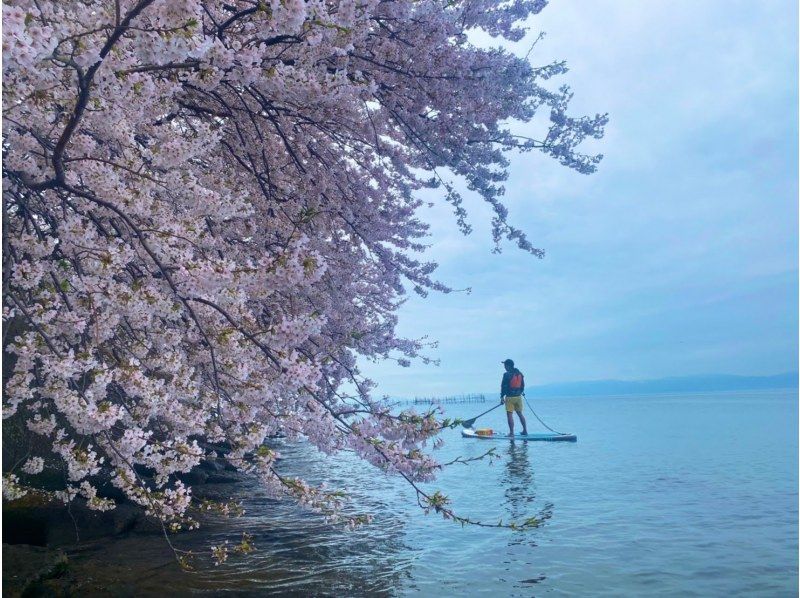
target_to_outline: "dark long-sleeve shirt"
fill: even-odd
[[[522,373],[516,368],[510,372],[505,372],[501,382],[501,397],[510,396],[518,396],[524,393],[524,375],[522,378],[522,385],[520,389],[510,389],[510,382],[513,375],[518,374],[522,375]]]

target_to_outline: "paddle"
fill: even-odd
[[[463,421],[461,425],[465,428],[471,428],[477,419],[490,412],[502,405],[502,403],[500,403],[481,414],[470,419]]]

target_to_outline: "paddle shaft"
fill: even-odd
[[[472,426],[477,419],[490,412],[502,405],[502,403],[500,403],[486,411],[468,420],[465,420],[462,424],[463,427],[468,428],[472,427]]]

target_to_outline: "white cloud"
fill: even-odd
[[[472,286],[476,292],[411,301],[401,312],[401,330],[417,336],[426,333],[441,340],[442,368],[398,370],[389,365],[367,367],[387,393],[408,395],[493,388],[500,360],[508,355],[530,363],[540,381],[713,372],[766,373],[792,369],[797,362],[797,229],[797,6],[787,2],[560,0],[552,2],[535,24],[549,33],[533,54],[535,60],[567,59],[572,70],[562,79],[573,87],[575,112],[609,111],[612,121],[599,148],[607,156],[596,175],[586,177],[568,171],[543,156],[526,155],[514,158],[506,197],[512,217],[549,256],[540,262],[508,246],[502,256],[491,255],[487,208],[468,196],[475,232],[465,239],[457,232],[449,207],[437,206],[424,216],[432,218],[433,246],[429,257],[441,262],[441,278],[457,287]],[[530,41],[519,43],[525,53]]]

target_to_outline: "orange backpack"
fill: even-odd
[[[518,373],[513,374],[509,382],[509,388],[512,392],[514,391],[518,391],[521,393],[523,386],[523,376],[520,372],[516,372]]]

